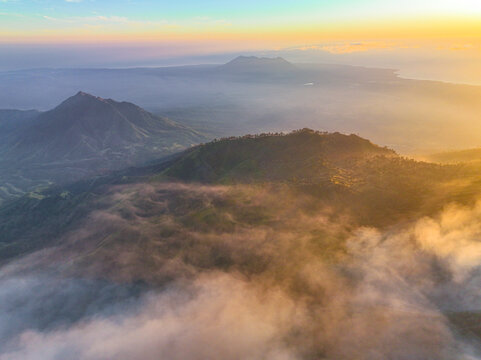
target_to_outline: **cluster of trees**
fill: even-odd
[[[212,142],[217,143],[215,142],[230,141],[240,140],[247,139],[255,139],[273,137],[280,137],[297,134],[301,134],[306,133],[316,135],[328,135],[330,132],[324,131],[313,130],[308,128],[303,128],[301,129],[294,130],[290,132],[271,132],[255,134],[248,134],[241,136],[235,136],[223,137],[219,139],[215,138]],[[340,134],[336,132],[335,134]]]

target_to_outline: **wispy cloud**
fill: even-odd
[[[91,16],[55,17],[44,15],[40,16],[45,20],[58,23],[70,24],[73,26],[81,26],[79,27],[88,26],[114,26],[119,25],[135,27],[143,27],[150,28],[170,26],[174,26],[176,25],[164,20],[154,21],[148,21],[134,20],[124,16],[108,15],[98,15],[96,14]],[[76,0],[69,0],[72,2],[76,2]]]

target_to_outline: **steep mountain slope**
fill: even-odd
[[[80,92],[68,99],[54,109],[40,114],[35,123],[21,134],[16,141],[15,146],[7,151],[7,157],[19,161],[49,162],[64,161],[74,161],[90,159],[127,159],[144,156],[151,157],[197,143],[203,136],[181,125],[149,113],[133,104],[125,102],[120,103],[110,99],[104,99]]]
[[[205,140],[206,136],[180,124],[152,114],[131,103],[99,98],[80,91],[50,111],[40,113],[11,111],[0,113],[5,119],[0,118],[0,130],[5,138],[0,145],[0,201],[22,193],[34,191],[40,186],[51,183],[66,183],[103,172],[143,163],[189,147]]]

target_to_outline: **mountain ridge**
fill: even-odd
[[[348,162],[355,160],[365,160],[374,156],[383,156],[392,157],[397,155],[393,150],[376,145],[365,139],[353,134],[349,135],[316,131],[306,128],[286,134],[282,133],[251,135],[220,139],[204,145],[194,147],[185,151],[170,168],[163,171],[164,175],[182,180],[196,180],[201,182],[244,181],[253,181],[265,179],[276,180],[292,180],[313,182],[320,173],[324,177],[333,176],[331,169],[336,165],[345,167]]]
[[[26,117],[21,122],[13,118],[0,122],[0,130],[7,129],[0,134],[0,184],[0,202],[11,197],[16,197],[23,192],[31,192],[52,183],[66,183],[107,172],[145,163],[205,141],[208,137],[200,132],[165,118],[153,114],[132,103],[105,99],[80,91],[62,102],[53,109],[43,112],[10,112],[6,114],[16,114],[19,119]]]
[[[119,102],[94,96],[84,92],[80,92],[67,99],[53,109],[39,114],[35,123],[17,138],[14,147],[10,150],[10,154],[15,160],[24,161],[37,161],[46,162],[62,160],[78,160],[98,157],[103,158],[105,152],[111,153],[120,152],[119,156],[135,156],[135,152],[145,151],[141,147],[150,144],[156,136],[166,138],[169,132],[178,131],[191,138],[189,145],[196,143],[202,137],[193,130],[169,120],[156,116],[129,102]],[[154,152],[161,153],[155,149],[151,148]],[[156,142],[157,147],[163,146]],[[33,150],[34,154],[29,155]]]
[[[401,157],[392,150],[374,144],[356,135],[347,135],[302,129],[288,134],[266,134],[227,138],[200,145],[162,159],[148,166],[134,167],[78,181],[69,185],[51,186],[43,191],[29,194],[0,206],[0,261],[45,246],[44,239],[54,241],[56,233],[66,231],[89,213],[103,207],[104,199],[113,196],[127,186],[134,189],[129,196],[133,199],[142,198],[143,189],[152,187],[161,189],[152,198],[141,200],[138,204],[142,210],[154,217],[164,210],[149,206],[158,197],[175,198],[176,215],[184,219],[185,211],[192,212],[203,218],[209,214],[209,203],[199,199],[191,202],[175,191],[169,192],[174,188],[186,190],[214,186],[213,188],[250,189],[255,192],[261,189],[280,197],[286,191],[295,198],[303,199],[306,212],[326,207],[337,213],[350,216],[353,223],[363,226],[389,226],[396,222],[439,211],[441,205],[453,201],[467,202],[475,199],[481,182],[478,173],[458,166],[424,163]],[[460,184],[459,179],[470,179],[474,180],[468,184]],[[218,206],[233,206],[230,202],[219,201]],[[209,215],[206,219],[215,223],[218,219]],[[248,221],[260,221],[255,215]],[[190,218],[197,225],[198,218]],[[140,213],[131,216],[138,217]]]

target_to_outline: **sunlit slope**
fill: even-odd
[[[92,212],[115,205],[121,216],[144,216],[155,223],[161,214],[169,214],[184,225],[209,231],[213,229],[234,230],[237,224],[268,221],[277,200],[284,204],[287,199],[303,199],[298,205],[287,205],[295,211],[312,213],[327,208],[336,216],[349,216],[351,226],[366,225],[383,227],[424,215],[437,213],[447,202],[471,203],[475,200],[481,180],[475,170],[461,166],[445,166],[414,161],[400,157],[391,150],[376,145],[357,136],[334,133],[321,133],[306,129],[285,135],[271,134],[224,139],[201,145],[172,156],[148,167],[135,168],[80,182],[67,187],[54,187],[9,203],[0,208],[0,240],[2,244],[1,257],[7,258],[57,242],[66,231],[76,227]],[[194,186],[221,186],[229,195],[229,201],[221,197],[212,202],[187,195],[181,185],[177,191],[170,191],[169,183],[185,183]],[[123,204],[122,186],[133,187],[128,192],[130,198],[138,204],[139,212],[132,214]],[[268,195],[269,202],[256,204],[251,210],[252,200],[245,200],[260,191]],[[143,186],[156,188],[152,199],[145,198],[142,191]],[[156,204],[164,198],[170,205],[166,208]],[[238,202],[248,201],[246,210]],[[228,192],[239,187],[235,196]],[[118,196],[119,201],[111,202]]]
[[[173,165],[163,172],[164,175],[187,181],[216,182],[284,181],[289,181],[307,184],[333,180],[337,177],[340,182],[343,178],[348,181],[348,174],[343,175],[341,169],[351,167],[356,161],[369,159],[378,156],[396,156],[392,150],[379,147],[366,140],[354,135],[347,136],[339,133],[320,133],[306,129],[286,135],[280,134],[268,134],[224,139],[191,149],[184,153]]]
[[[473,196],[479,183],[476,169],[464,166],[448,166],[416,161],[401,157],[388,148],[378,146],[367,140],[354,135],[345,135],[338,133],[321,133],[306,129],[286,135],[269,134],[225,139],[194,148],[185,152],[155,178],[219,184],[252,183],[285,183],[317,196],[339,196],[336,201],[340,204],[347,200],[349,210],[359,207],[359,216],[377,222],[383,219],[389,222],[422,208],[433,210],[440,199],[447,200],[465,201]],[[360,211],[369,207],[372,211]]]

